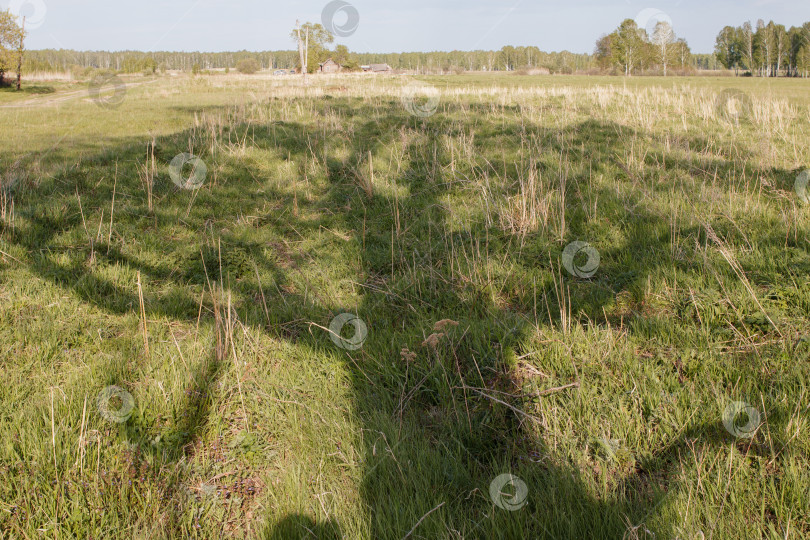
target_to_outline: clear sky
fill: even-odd
[[[356,52],[396,52],[409,51],[499,49],[505,45],[534,45],[545,51],[593,52],[595,40],[603,33],[608,33],[626,18],[646,21],[656,17],[670,20],[678,36],[686,38],[694,52],[712,52],[717,32],[725,25],[739,25],[746,20],[771,19],[788,27],[810,21],[810,0],[409,0],[348,0],[356,10],[360,21],[354,34],[337,40]],[[293,49],[289,35],[297,20],[319,22],[328,0],[137,0],[0,0],[0,6],[28,16],[30,33],[26,46],[30,49],[61,48],[84,50],[128,50],[219,51]],[[344,24],[348,17],[345,12],[338,12],[336,24]]]

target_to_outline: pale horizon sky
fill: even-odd
[[[354,7],[359,18],[356,31],[348,37],[337,37],[335,44],[346,44],[354,52],[395,52],[469,50],[497,50],[506,45],[523,46],[533,45],[546,52],[566,50],[577,53],[592,53],[598,37],[615,29],[623,19],[630,18],[640,21],[670,20],[678,37],[684,37],[696,53],[712,53],[716,34],[726,25],[740,26],[746,20],[772,20],[789,28],[810,21],[810,0],[571,0],[564,2],[549,0],[411,0],[407,3],[384,0],[346,0]],[[145,0],[123,3],[95,0],[0,0],[0,9],[11,8],[13,12],[27,16],[29,33],[27,49],[61,48],[79,50],[202,51],[211,52],[247,50],[291,50],[294,46],[289,36],[297,20],[320,22],[327,0],[301,0],[286,2],[261,2],[257,0]],[[346,14],[338,14],[336,23],[346,22]]]

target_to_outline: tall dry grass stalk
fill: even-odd
[[[155,140],[154,139],[147,147],[145,163],[141,166],[138,167],[139,175],[142,185],[146,194],[148,211],[151,213],[153,210],[153,194],[154,180],[157,173],[157,165],[154,152],[155,148]]]
[[[149,342],[146,313],[140,272],[137,272],[137,285],[141,320],[143,341],[144,341],[144,351],[147,359],[150,357]]]
[[[566,227],[565,213],[567,180],[568,174],[567,169],[560,168],[557,186],[546,180],[536,166],[530,165],[527,170],[518,173],[515,194],[506,197],[491,189],[482,189],[488,199],[487,206],[496,209],[501,228],[505,231],[521,237],[531,233],[549,233],[561,240],[565,237]],[[560,167],[564,165],[561,159]]]
[[[760,301],[744,270],[735,257],[730,244],[719,237],[710,224],[704,221],[703,225],[708,237],[716,246],[719,252],[729,265],[750,296],[757,307],[777,333],[784,339],[784,336],[777,325],[774,322]],[[719,286],[723,287],[721,281]],[[728,302],[732,303],[730,297]]]
[[[373,156],[371,151],[369,150],[367,164],[368,170],[367,174],[363,171],[364,167],[360,165],[356,174],[359,184],[365,193],[368,199],[372,199],[374,194],[374,173]]]
[[[0,220],[10,224],[14,222],[14,199],[8,191],[1,186],[0,187]]]
[[[557,299],[560,325],[560,331],[564,334],[570,333],[573,323],[570,291],[566,286],[562,268],[560,262],[557,262],[556,267],[553,260],[549,259],[552,273],[552,280],[554,288],[554,292]],[[547,299],[546,298],[547,310],[549,314],[549,319],[553,321]]]
[[[508,198],[500,204],[499,216],[502,228],[510,233],[524,236],[529,233],[546,229],[549,219],[551,204],[551,193],[543,190],[542,179],[539,178],[540,174],[534,167],[530,167],[527,174],[520,174],[518,181],[518,187],[517,194]]]
[[[0,175],[0,219],[10,224],[14,222],[15,211],[14,213],[15,202],[13,193],[20,187],[26,187],[28,184],[29,174],[35,173],[36,169],[28,171],[17,161],[11,164],[8,170]]]

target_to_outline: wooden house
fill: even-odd
[[[341,66],[331,58],[324,62],[319,64],[319,73],[337,73],[341,71]]]

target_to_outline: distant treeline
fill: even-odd
[[[24,71],[28,73],[35,72],[71,72],[97,69],[128,73],[155,72],[168,70],[195,71],[234,68],[240,60],[255,58],[260,64],[262,69],[294,69],[299,63],[297,51],[229,52],[214,53],[198,52],[79,51],[46,49],[26,51],[25,56]],[[386,63],[396,70],[406,70],[427,73],[445,73],[463,71],[513,71],[537,69],[547,69],[552,73],[572,73],[598,69],[599,65],[594,55],[563,52],[544,52],[535,47],[505,47],[498,51],[413,52],[409,53],[351,53],[360,64]],[[712,69],[717,67],[713,55],[689,55],[689,65],[698,69]]]
[[[238,62],[245,59],[256,59],[264,69],[281,68],[291,68],[297,65],[298,54],[294,51],[277,51],[251,52],[245,51],[218,53],[184,52],[156,52],[122,51],[115,52],[99,51],[84,51],[44,49],[25,52],[24,70],[28,72],[66,72],[90,68],[127,73],[154,72],[161,70],[179,70],[186,71],[227,68],[235,68]]]
[[[737,71],[746,70],[748,74],[763,76],[802,76],[807,77],[810,72],[810,22],[788,29],[783,25],[772,22],[766,23],[760,19],[754,26],[751,22],[746,22],[740,27],[727,26],[721,30],[716,39],[715,55],[724,67]]]

